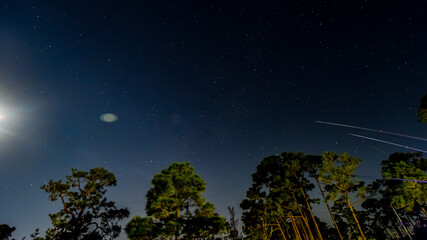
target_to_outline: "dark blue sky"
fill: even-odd
[[[391,1],[382,4],[371,1],[287,1],[144,1],[0,1],[0,113],[6,117],[0,121],[0,221],[17,227],[15,237],[27,236],[38,226],[43,232],[50,223],[48,214],[58,211],[59,205],[48,201],[47,194],[38,188],[50,179],[64,178],[72,167],[84,170],[101,166],[115,173],[119,184],[108,192],[111,199],[131,210],[131,216],[144,215],[145,199],[153,175],[176,161],[189,161],[207,184],[206,198],[214,203],[219,213],[226,216],[226,206],[238,207],[251,183],[251,175],[263,157],[287,151],[321,154],[326,151],[347,152],[364,160],[358,171],[360,175],[380,177],[380,162],[390,154],[404,149],[350,137],[347,133],[357,133],[426,149],[426,143],[317,124],[315,119],[399,132],[423,137],[427,136],[427,128],[417,122],[416,112],[420,98],[427,93],[427,31],[427,6],[421,2]],[[115,113],[118,117],[118,122],[106,123],[99,120],[102,113]]]

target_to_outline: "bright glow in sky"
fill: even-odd
[[[114,122],[118,120],[118,119],[117,115],[110,113],[105,113],[101,115],[100,118],[102,121],[107,122]]]

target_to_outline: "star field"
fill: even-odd
[[[153,176],[175,161],[188,161],[208,184],[204,196],[213,203],[220,214],[227,217],[227,206],[238,207],[251,183],[251,175],[263,157],[288,151],[318,154],[328,151],[345,152],[364,159],[358,171],[373,178],[380,176],[380,162],[393,153],[404,149],[352,137],[347,134],[361,132],[316,124],[316,119],[392,131],[423,137],[427,135],[427,128],[417,122],[416,112],[421,98],[427,91],[426,5],[420,2],[390,1],[386,4],[370,1],[337,2],[333,1],[158,1],[88,1],[52,2],[6,0],[0,3],[0,114],[5,117],[0,123],[0,222],[16,227],[14,238],[26,237],[38,227],[42,232],[51,225],[48,214],[57,211],[58,204],[50,202],[40,186],[51,179],[62,179],[74,168],[85,170],[95,167],[104,167],[116,174],[118,186],[109,190],[109,197],[121,207],[128,207],[132,216],[144,214],[145,196]],[[371,136],[426,149],[425,143],[370,134]],[[101,114],[112,113],[118,118],[114,121],[102,121]]]

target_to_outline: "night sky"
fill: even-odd
[[[75,168],[85,170],[102,166],[116,174],[118,186],[109,189],[108,197],[120,207],[128,207],[132,215],[145,216],[145,196],[154,175],[174,162],[188,161],[207,183],[206,198],[214,204],[220,214],[228,218],[226,206],[238,207],[251,183],[251,175],[263,157],[287,151],[321,154],[326,151],[346,152],[364,160],[357,172],[366,182],[380,176],[380,163],[392,153],[406,149],[352,137],[348,133],[360,134],[427,150],[425,142],[315,123],[320,120],[385,130],[423,137],[427,137],[427,125],[418,123],[416,113],[420,100],[427,92],[427,4],[423,1],[25,1],[2,0],[0,4],[0,117],[0,180],[0,222],[17,227],[13,237],[28,236],[38,226],[42,232],[50,225],[49,213],[57,212],[61,205],[49,201],[46,193],[38,187],[51,179],[63,179]],[[113,113],[119,118],[114,122],[103,122],[100,117],[103,113]]]

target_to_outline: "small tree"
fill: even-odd
[[[112,239],[117,237],[121,231],[121,227],[118,222],[129,215],[129,211],[125,208],[118,209],[113,201],[108,201],[105,195],[107,187],[116,185],[116,180],[114,174],[103,168],[93,168],[89,172],[79,171],[73,168],[71,176],[66,176],[66,181],[62,183],[62,180],[56,181],[51,180],[40,188],[47,192],[51,201],[61,200],[62,208],[59,212],[49,215],[52,222],[53,228],[47,230],[45,239],[69,239],[73,240],[88,239]]]
[[[228,206],[228,211],[230,216],[229,223],[229,238],[232,240],[236,240],[240,239],[239,234],[238,228],[238,224],[239,220],[237,218],[236,220],[234,207],[232,207]]]
[[[226,220],[214,212],[215,209],[213,204],[206,201],[201,195],[205,188],[205,183],[201,177],[194,173],[194,169],[187,163],[174,163],[160,173],[155,175],[152,181],[153,187],[147,192],[147,199],[146,210],[148,217],[144,218],[137,216],[128,223],[125,230],[130,239],[149,239],[168,238],[173,237],[177,240],[181,237],[185,239],[196,239],[212,237],[225,229]]]

